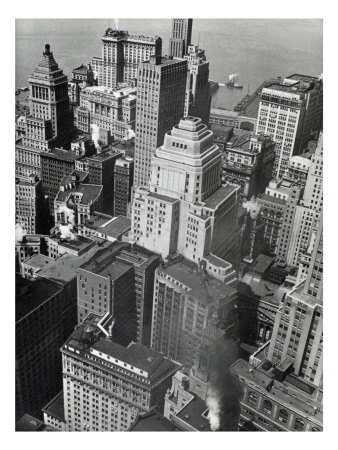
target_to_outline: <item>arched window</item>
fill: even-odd
[[[258,400],[258,398],[257,394],[251,391],[249,393],[248,399],[249,403],[253,404],[253,405],[257,404]]]
[[[271,414],[272,414],[272,407],[273,407],[272,403],[268,400],[264,400],[263,407],[263,409],[266,413]]]
[[[268,328],[266,331],[265,339],[266,341],[270,339],[271,334],[271,330]]]
[[[287,411],[283,409],[280,409],[278,417],[278,420],[282,422],[283,423],[287,423],[289,415]]]
[[[302,419],[298,418],[296,418],[294,424],[294,429],[297,431],[303,431],[305,427],[305,423]]]
[[[261,326],[259,330],[259,338],[262,338],[263,336],[264,331],[264,327]]]

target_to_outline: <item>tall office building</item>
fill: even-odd
[[[42,182],[33,174],[28,177],[24,177],[16,178],[16,188],[15,215],[16,223],[20,225],[27,234],[34,234],[41,233],[45,227],[44,221],[47,217],[45,214],[47,204],[42,189]]]
[[[283,80],[283,82],[272,82],[262,89],[257,122],[256,133],[264,132],[271,135],[276,143],[276,156],[273,176],[277,178],[282,178],[291,156],[300,154],[304,152],[307,144],[312,137],[316,137],[322,129],[323,97],[323,87],[322,80],[314,77],[295,74]]]
[[[184,108],[187,72],[187,61],[168,59],[157,55],[151,57],[150,60],[140,63],[138,73],[136,117],[135,157],[134,176],[134,188],[148,185],[150,174],[151,159],[155,151],[163,142],[164,136],[184,115]]]
[[[126,156],[117,159],[115,163],[114,170],[114,215],[116,216],[121,215],[125,216],[129,216],[130,212],[130,206],[133,183],[134,166],[134,162],[133,158]]]
[[[297,196],[293,199],[291,198],[287,205],[283,218],[283,223],[277,251],[277,257],[284,262],[292,266],[297,267],[299,263],[299,259],[307,250],[318,230],[320,218],[323,208],[323,134],[321,133],[316,148],[315,153],[311,158],[309,171],[304,190],[301,197]],[[300,192],[300,187],[293,187]],[[290,201],[294,206],[289,205]]]
[[[323,274],[323,251],[322,222],[321,218],[317,235],[306,280],[304,280],[286,295],[276,314],[271,340],[250,357],[250,363],[239,359],[232,367],[233,372],[237,374],[243,388],[241,403],[240,429],[252,429],[268,431],[321,431],[323,426],[322,400],[323,366],[323,302],[322,296]]]
[[[126,345],[131,341],[136,339],[136,301],[135,292],[134,273],[132,265],[116,259],[116,254],[124,247],[128,246],[128,244],[122,243],[116,243],[109,252],[103,252],[93,260],[79,269],[78,278],[78,298],[77,302],[78,308],[78,322],[81,323],[86,316],[90,313],[98,314],[102,316],[107,313],[111,314],[115,322],[113,333],[114,341],[122,345]]]
[[[142,187],[136,190],[133,204],[131,238],[139,245],[160,253],[164,258],[177,252],[192,261],[198,262],[211,252],[232,263],[233,249],[240,241],[237,235],[237,214],[239,202],[238,187],[228,184],[221,186],[221,153],[213,141],[213,134],[199,118],[185,117],[166,134],[163,145],[157,149],[152,159],[152,169],[149,189]]]
[[[37,118],[51,121],[53,134],[57,139],[57,145],[65,145],[70,143],[72,131],[72,117],[70,111],[68,92],[68,80],[62,69],[59,68],[50,49],[50,45],[46,44],[41,61],[29,78],[30,92],[30,97],[29,102],[31,115]]]
[[[170,386],[172,377],[181,366],[167,359],[157,352],[132,341],[126,348],[112,341],[109,331],[113,325],[111,320],[108,316],[103,319],[94,314],[90,314],[82,324],[71,335],[61,349],[63,362],[64,417],[67,427],[70,431],[126,431],[138,416],[142,416],[154,408],[163,407],[165,393]]]
[[[211,103],[211,99],[209,83],[209,62],[206,60],[205,51],[194,45],[189,45],[184,56],[188,63],[188,69],[186,93],[185,111],[184,116],[193,116],[201,118],[203,123],[209,125],[209,120]]]
[[[167,263],[157,269],[155,273],[155,280],[152,325],[151,342],[152,348],[181,363],[188,369],[193,365],[202,334],[213,314],[217,313],[219,326],[227,337],[236,337],[237,329],[237,321],[235,301],[236,297],[236,290],[232,286],[214,278],[214,270],[219,271],[219,266],[209,261],[203,263],[199,268],[194,264],[182,258],[181,259]],[[236,280],[232,273],[232,280]]]
[[[169,40],[169,56],[174,57],[183,58],[187,52],[188,48],[191,43],[191,39],[193,19],[172,19],[172,32],[171,36]]]
[[[96,58],[92,61],[93,67],[98,74],[98,85],[110,88],[115,88],[121,82],[133,82],[137,77],[139,63],[148,59],[153,55],[161,55],[162,49],[162,39],[158,36],[153,36],[133,35],[125,31],[108,28],[102,38],[102,58]]]

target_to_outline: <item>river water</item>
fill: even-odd
[[[221,87],[213,96],[212,107],[232,108],[245,95],[254,91],[263,81],[272,77],[285,76],[296,73],[316,76],[323,72],[322,42],[323,38],[322,19],[196,19],[193,24],[192,42],[205,49],[207,58],[210,63],[210,79],[223,83],[226,82],[230,73],[240,73],[240,83],[244,85],[243,90]],[[50,44],[56,60],[65,73],[70,77],[72,69],[84,62],[89,62],[92,56],[101,56],[101,37],[108,26],[114,27],[114,19],[16,19],[16,87],[26,86],[28,77],[40,59],[46,43]],[[167,54],[171,25],[171,19],[119,19],[119,28],[130,32],[148,35],[158,34],[163,38],[163,54]]]

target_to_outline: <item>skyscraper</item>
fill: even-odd
[[[286,296],[275,316],[272,338],[250,357],[250,363],[239,359],[232,367],[233,372],[237,374],[243,388],[241,404],[240,429],[249,429],[287,431],[321,431],[323,424],[322,404],[323,362],[323,302],[322,295],[323,273],[323,254],[322,223],[321,219],[313,251],[307,278],[297,285]]]
[[[235,235],[237,228],[237,214],[239,202],[238,187],[228,184],[221,186],[221,153],[213,141],[213,134],[198,118],[186,117],[166,133],[163,145],[157,149],[152,159],[152,168],[149,188],[137,188],[133,204],[131,237],[137,244],[154,251],[161,253],[164,258],[177,252],[192,261],[198,262],[211,252],[232,263],[232,247],[240,242]]]
[[[71,139],[72,127],[72,119],[69,106],[68,87],[68,80],[62,69],[59,68],[50,49],[50,45],[46,44],[45,49],[41,60],[37,67],[29,77],[30,93],[30,112],[32,116],[46,120],[50,120],[52,125],[53,134],[57,139],[57,145],[62,145],[69,144]]]
[[[312,137],[318,135],[322,128],[323,96],[323,87],[322,80],[314,77],[295,74],[283,80],[283,82],[272,82],[262,89],[257,122],[256,133],[264,132],[271,135],[276,143],[276,155],[273,176],[281,179],[288,165],[289,158],[293,155],[297,155],[303,153],[308,142]]]
[[[111,319],[107,315],[103,319],[94,314],[90,314],[82,325],[73,332],[61,349],[63,362],[64,417],[69,431],[126,431],[135,420],[138,415],[142,415],[154,408],[163,406],[165,393],[171,384],[171,378],[180,367],[180,365],[167,359],[157,352],[132,341],[127,348],[112,342],[109,330],[112,324]]]
[[[211,99],[209,83],[209,62],[206,60],[205,51],[194,45],[188,45],[184,57],[188,63],[187,87],[186,89],[185,116],[193,116],[201,118],[203,123],[209,125],[209,120],[211,103]]]
[[[151,341],[151,347],[169,357],[183,364],[186,369],[190,369],[194,362],[197,349],[200,343],[202,332],[206,327],[212,315],[217,313],[218,319],[217,323],[227,337],[235,337],[237,332],[236,302],[236,292],[235,288],[215,279],[212,270],[205,271],[205,265],[198,266],[182,258],[181,259],[167,263],[157,269],[155,275],[153,311]],[[206,265],[209,270],[210,261]],[[217,271],[216,265],[212,268]]]
[[[172,19],[172,34],[169,40],[169,56],[174,57],[183,58],[186,53],[188,48],[191,43],[191,39],[193,19]]]
[[[42,232],[45,228],[44,219],[49,218],[45,215],[47,203],[43,194],[41,181],[34,175],[32,174],[28,177],[24,177],[16,178],[16,208],[15,212],[16,218],[16,223],[20,225],[27,234],[36,234]]]
[[[182,60],[166,59],[158,55],[151,57],[149,61],[140,62],[138,72],[136,119],[135,156],[134,177],[134,188],[148,185],[150,174],[151,158],[156,150],[163,142],[164,136],[184,115],[184,108],[187,72],[187,62]]]
[[[299,260],[306,251],[314,238],[312,235],[317,233],[322,212],[323,206],[323,136],[321,132],[315,153],[311,158],[310,166],[304,190],[301,196],[297,195],[293,200],[292,197],[288,200],[286,209],[284,213],[283,223],[277,251],[277,255],[279,259],[294,267],[298,266]],[[300,192],[300,187],[293,187],[296,189]],[[290,201],[294,206],[289,206]]]
[[[108,28],[102,38],[102,58],[95,58],[95,62],[94,66],[98,72],[98,82],[99,86],[105,86],[108,88],[115,88],[121,82],[131,82],[137,78],[138,66],[140,62],[147,60],[153,55],[161,55],[162,49],[162,39],[158,36],[131,35],[127,31],[115,30]]]

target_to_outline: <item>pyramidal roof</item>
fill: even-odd
[[[44,68],[49,69],[49,71],[59,70],[58,69],[58,65],[55,60],[53,56],[53,54],[50,50],[50,45],[46,43],[42,58],[39,63],[38,66],[39,69]]]

